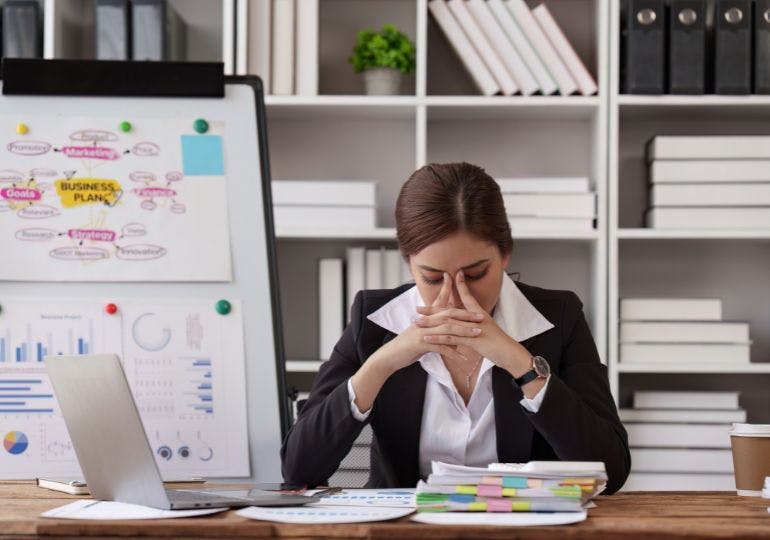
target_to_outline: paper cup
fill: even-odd
[[[770,475],[770,424],[748,424],[734,423],[730,433],[736,486],[738,495],[745,496],[762,496],[764,479]]]

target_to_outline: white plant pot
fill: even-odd
[[[366,93],[368,95],[396,95],[400,93],[401,79],[401,72],[393,68],[374,68],[363,71]]]

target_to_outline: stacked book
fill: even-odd
[[[770,136],[656,136],[647,145],[647,160],[649,164],[649,206],[646,217],[648,227],[664,229],[677,228],[704,229],[770,229]]]
[[[681,365],[696,366],[720,364],[740,365],[750,363],[749,323],[722,321],[722,301],[716,298],[624,298],[620,304],[620,362],[624,364],[640,364],[665,367]]]
[[[349,452],[342,460],[337,470],[329,479],[328,484],[332,487],[357,488],[363,488],[368,483],[370,467],[370,448],[372,441],[373,434],[371,425],[366,425],[355,441]]]
[[[544,2],[530,10],[525,0],[430,0],[427,7],[483,95],[530,95],[536,93],[570,95],[578,92],[583,95],[594,95],[597,91],[596,83]]]
[[[505,178],[496,180],[500,187],[514,238],[517,233],[537,231],[593,231],[596,214],[596,197],[594,192],[590,191],[589,179],[585,177],[533,177],[529,178]]]
[[[318,180],[308,181],[274,180],[272,184],[272,194],[275,229],[312,228],[323,230],[371,230],[376,228],[376,181],[326,181]]]
[[[416,490],[417,511],[424,512],[468,511],[473,512],[559,512],[582,511],[587,502],[605,488],[607,478],[604,465],[600,462],[573,462],[543,461],[524,464],[491,464],[487,467],[473,467],[436,462],[432,462],[432,472],[426,482],[419,481]]]
[[[732,457],[729,433],[732,422],[746,422],[746,411],[738,406],[739,393],[735,392],[687,391],[636,391],[633,395],[633,409],[620,409],[619,414],[628,432],[632,463],[632,473],[623,489],[630,490],[734,490]]]
[[[248,11],[248,30],[247,73],[259,75],[263,82],[265,94],[314,96],[318,94],[319,20],[319,0],[260,0],[245,3]]]
[[[392,289],[412,280],[410,271],[399,250],[384,247],[372,248],[354,246],[347,248],[346,257],[346,302],[348,315],[356,294],[359,290],[380,289]]]
[[[394,288],[411,280],[411,274],[398,249],[383,248],[348,247],[345,260],[338,258],[325,258],[319,260],[319,279],[318,283],[319,299],[318,323],[319,327],[319,359],[324,360],[328,359],[346,324],[349,320],[351,306],[357,292],[366,289]]]

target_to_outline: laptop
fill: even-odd
[[[76,454],[90,492],[95,499],[130,503],[163,509],[193,509],[222,507],[265,506],[293,506],[320,501],[317,497],[249,489],[225,490],[187,489],[165,489],[163,482],[119,358],[114,353],[71,356],[47,356],[44,361]]]

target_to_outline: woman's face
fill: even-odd
[[[501,255],[497,245],[472,235],[465,231],[460,231],[429,245],[409,258],[409,266],[417,287],[426,305],[431,305],[438,295],[442,285],[443,273],[447,271],[452,279],[452,293],[449,300],[449,306],[464,308],[463,304],[458,293],[455,281],[457,272],[463,270],[468,288],[478,303],[490,314],[498,301],[504,270],[507,266],[509,257]]]

